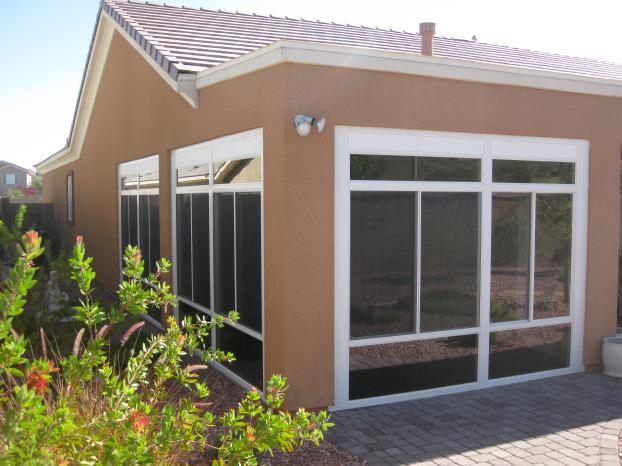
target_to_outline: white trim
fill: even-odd
[[[343,409],[424,397],[582,371],[587,239],[587,189],[588,145],[586,141],[482,134],[469,134],[378,128],[335,126],[335,294],[334,298],[335,352],[335,389],[333,409]],[[420,333],[418,324],[416,333],[354,339],[350,338],[350,192],[368,190],[383,191],[407,191],[420,193],[430,191],[467,192],[481,192],[480,231],[479,324],[470,328]],[[545,319],[532,319],[521,321],[490,323],[490,300],[492,195],[497,192],[520,192],[533,193],[530,214],[531,223],[530,262],[534,261],[535,205],[533,201],[537,193],[567,193],[573,195],[573,231],[571,301],[570,315]],[[349,401],[349,348],[472,334],[479,335],[477,382],[456,386]],[[464,154],[469,157],[481,157],[482,181],[457,183],[445,182],[371,181],[350,181],[349,154],[367,153],[383,155],[388,152],[405,155],[420,151],[422,146],[432,146],[440,153],[446,153],[450,146],[454,154]],[[550,371],[496,379],[489,379],[489,336],[491,332],[558,325],[568,324],[572,325],[569,367]],[[492,183],[492,161],[498,158],[510,158],[518,160],[546,160],[575,162],[575,184],[511,183]],[[389,148],[383,149],[385,142]]]
[[[378,397],[354,400],[349,400],[347,406],[340,406],[336,404],[328,408],[331,411],[338,411],[344,409],[352,409],[405,401],[429,398],[437,396],[460,393],[474,390],[537,380],[556,376],[567,375],[583,372],[584,367],[576,368],[571,368],[556,369],[548,371],[537,372],[503,378],[491,379],[480,382],[476,382],[426,390],[388,395]]]
[[[431,57],[409,52],[389,51],[359,47],[312,43],[302,41],[282,40],[198,73],[196,85],[199,89],[276,65],[282,63],[294,63],[370,70],[478,82],[588,94],[622,97],[622,80],[591,77],[568,73],[540,70],[516,66],[484,63],[480,61],[437,57]]]

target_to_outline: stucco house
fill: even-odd
[[[4,195],[8,190],[29,187],[31,179],[34,173],[32,171],[6,161],[0,161],[0,197]]]
[[[150,265],[159,256],[173,258],[171,279],[179,299],[178,315],[211,314],[237,309],[242,318],[212,335],[214,344],[237,355],[235,364],[217,368],[242,385],[261,388],[269,374],[283,373],[289,380],[288,406],[347,408],[436,395],[599,368],[602,338],[616,333],[619,181],[622,134],[622,65],[435,36],[433,23],[422,23],[418,33],[115,0],[102,1],[68,145],[36,166],[44,178],[44,197],[62,212],[59,228],[68,245],[76,235],[84,235],[101,282],[112,289],[118,283],[123,245],[138,244]]]

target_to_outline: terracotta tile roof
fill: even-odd
[[[178,73],[194,73],[217,65],[280,40],[295,40],[319,43],[415,53],[421,54],[421,36],[415,33],[305,20],[182,7],[132,1],[102,0],[102,8],[109,14],[176,80]],[[436,36],[434,46],[434,56],[472,60],[492,64],[508,65],[541,70],[568,73],[584,76],[622,80],[622,65],[597,60],[572,57],[471,41]]]

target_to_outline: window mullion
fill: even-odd
[[[534,321],[534,293],[535,271],[535,243],[536,221],[536,192],[531,193],[531,208],[530,215],[531,213],[530,224],[530,249],[529,272],[529,321]]]
[[[420,304],[421,280],[421,204],[422,192],[420,191],[415,193],[416,197],[415,234],[416,234],[415,255],[415,264],[416,268],[415,273],[415,284],[416,288],[415,293],[415,333],[419,334],[421,330],[420,327],[420,317],[421,313]]]
[[[191,297],[193,302],[195,301],[194,296],[194,258],[193,223],[193,199],[194,195],[190,194],[190,208],[189,206],[190,213],[190,275],[191,293]]]
[[[479,324],[480,328],[478,342],[478,382],[484,382],[488,380],[489,374],[490,330],[491,263],[492,253],[492,171],[491,148],[490,143],[485,143],[485,154],[482,160],[482,178],[484,187],[480,197],[480,243],[479,266]]]
[[[234,278],[234,309],[239,312],[237,304],[238,304],[237,283],[237,197],[237,193],[233,193],[233,256]]]

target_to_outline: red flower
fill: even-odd
[[[35,389],[38,395],[42,396],[47,388],[49,375],[54,372],[58,372],[59,368],[54,367],[54,363],[52,361],[48,361],[49,370],[43,370],[35,368],[30,371],[27,375],[27,389]]]
[[[34,246],[39,236],[38,232],[33,230],[30,230],[26,232],[25,231],[24,235],[26,243],[31,246]]]
[[[42,396],[44,393],[48,383],[45,377],[46,373],[45,371],[41,371],[34,369],[28,373],[27,378],[27,387],[30,389],[35,389],[37,393]]]
[[[149,416],[135,409],[130,415],[130,420],[134,429],[138,432],[143,431],[149,422]]]
[[[82,245],[84,240],[83,241],[83,236],[79,235],[76,238],[76,245]]]

